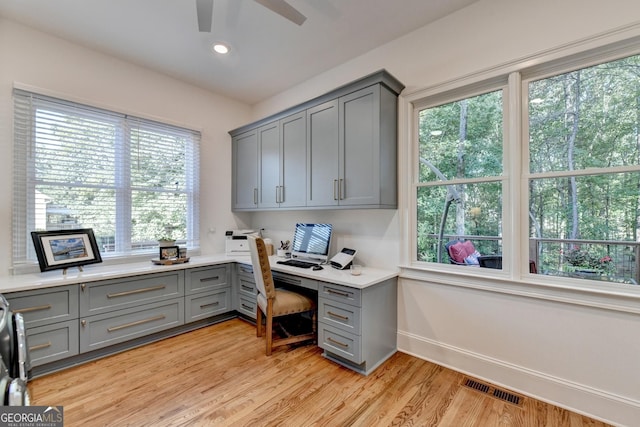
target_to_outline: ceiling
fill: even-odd
[[[298,26],[252,0],[214,0],[212,33],[198,32],[195,0],[0,0],[0,16],[165,74],[251,105],[261,101],[379,46],[477,1],[473,0],[287,0],[307,18],[303,25]],[[231,52],[225,56],[212,53],[211,46],[214,41],[223,41],[231,45]]]

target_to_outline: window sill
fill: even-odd
[[[466,288],[489,292],[499,293],[576,305],[629,313],[640,314],[640,286],[601,282],[527,273],[518,278],[511,275],[507,271],[498,270],[470,268],[466,269],[447,265],[438,266],[416,265],[401,265],[399,276],[401,280],[419,281],[423,283]]]

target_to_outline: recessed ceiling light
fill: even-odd
[[[228,53],[230,49],[229,48],[226,44],[222,43],[215,43],[213,46],[213,50],[217,53],[222,54],[226,54]]]

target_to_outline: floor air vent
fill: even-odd
[[[522,406],[524,399],[523,397],[502,389],[497,388],[491,385],[466,377],[464,377],[462,383],[463,386],[467,387],[490,396],[498,399],[518,406]]]

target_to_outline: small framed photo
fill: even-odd
[[[159,256],[160,260],[166,260],[175,259],[179,258],[179,247],[177,246],[169,246],[165,247],[161,247],[159,250]]]
[[[81,267],[88,264],[98,263],[102,262],[101,256],[92,229],[73,229],[71,230],[43,231],[35,231],[30,233],[32,237],[41,272],[57,269],[66,269],[70,267]]]

